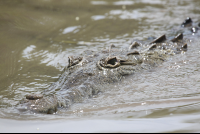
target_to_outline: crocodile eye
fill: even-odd
[[[68,68],[77,64],[81,61],[82,61],[83,57],[79,57],[69,56],[68,59]]]
[[[118,62],[116,57],[108,59],[107,64],[114,65],[118,63],[116,62]]]
[[[102,71],[102,67],[105,68],[115,68],[120,66],[120,61],[121,60],[117,59],[117,57],[107,57],[109,58],[104,58],[100,60],[97,64],[97,65]]]
[[[120,61],[121,60],[117,59],[117,57],[108,57],[107,59],[106,57],[104,64],[105,62],[104,67],[109,68],[115,68],[119,66],[120,66]]]

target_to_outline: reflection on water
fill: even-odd
[[[105,16],[101,15],[97,15],[90,17],[94,20],[106,19],[105,18]]]
[[[22,54],[24,58],[30,59],[34,58],[30,56],[32,55],[31,52],[32,51],[37,47],[35,45],[31,45],[29,46],[25,49],[24,49]]]
[[[68,33],[74,31],[73,33],[75,33],[79,31],[77,28],[81,27],[79,26],[71,26],[73,27],[68,27],[63,30],[63,34],[67,34]]]
[[[91,1],[91,4],[94,5],[107,5],[109,3],[105,1]]]
[[[21,129],[21,126],[23,126],[29,130],[34,133],[37,132],[48,132],[52,133],[57,132],[72,132],[79,133],[88,132],[90,133],[95,132],[99,132],[103,133],[108,132],[124,132],[128,133],[135,132],[147,132],[145,133],[152,132],[196,132],[198,129],[199,124],[197,120],[198,118],[199,120],[199,115],[189,115],[183,116],[182,114],[182,116],[158,118],[154,119],[153,118],[149,119],[150,118],[144,119],[136,119],[116,120],[112,120],[100,119],[96,120],[92,119],[76,120],[64,121],[61,119],[58,121],[53,121],[49,122],[45,121],[40,121],[40,124],[36,121],[28,121],[24,122],[14,121],[10,122],[9,120],[4,120],[3,119],[4,123],[0,123],[2,127],[2,125],[5,127],[9,125],[13,126],[10,132],[27,132],[26,129]],[[6,132],[8,131],[2,130],[2,132]],[[102,124],[106,124],[107,125],[102,125]],[[88,125],[90,126],[88,129]],[[78,130],[77,128],[78,125]]]
[[[97,132],[145,132],[144,125],[148,132],[182,132],[200,131],[194,127],[199,124],[198,120],[191,119],[199,119],[200,81],[199,73],[200,67],[199,61],[200,57],[199,39],[194,39],[188,46],[188,51],[179,55],[173,57],[158,67],[153,70],[130,76],[121,82],[110,86],[107,91],[87,100],[82,103],[71,106],[68,110],[62,109],[55,115],[33,114],[22,114],[12,107],[28,93],[40,93],[58,79],[63,69],[68,63],[68,56],[79,54],[85,50],[92,50],[97,51],[103,48],[108,48],[110,44],[115,44],[116,47],[128,47],[133,39],[144,40],[150,37],[157,37],[163,34],[167,34],[170,30],[180,25],[187,16],[191,17],[194,22],[199,22],[200,14],[200,1],[188,1],[182,0],[174,1],[152,0],[137,0],[133,1],[127,0],[100,1],[90,0],[85,1],[77,0],[70,1],[62,0],[58,1],[54,0],[43,0],[25,1],[17,0],[13,1],[8,0],[4,1],[0,1],[0,84],[0,116],[3,123],[3,118],[8,119],[6,124],[1,123],[0,130],[10,129],[8,123],[19,124],[18,128],[24,125],[22,121],[12,121],[15,120],[29,120],[26,130],[31,129],[32,121],[50,120],[53,122],[49,126],[57,124],[51,120],[63,121],[61,119],[70,120],[59,125],[69,124],[71,129],[63,130],[69,132],[74,130],[73,121],[84,132],[96,131]],[[93,124],[93,127],[102,126],[98,129],[90,129]],[[111,124],[109,128],[105,126],[105,122]],[[44,128],[44,133],[47,129],[43,124],[39,124]],[[94,118],[94,122],[88,120]],[[16,127],[16,131],[22,131]],[[90,124],[85,126],[81,128],[84,124]],[[133,128],[133,124],[138,126]],[[104,122],[100,118],[105,120]],[[93,123],[100,122],[98,124]]]
[[[131,5],[135,3],[134,1],[116,1],[118,2],[113,2],[114,5]]]

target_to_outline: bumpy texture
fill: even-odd
[[[112,44],[109,49],[102,50],[97,52],[88,50],[83,52],[80,56],[68,56],[68,66],[64,70],[58,81],[53,84],[41,94],[36,94],[28,95],[18,104],[17,108],[21,110],[30,110],[34,112],[48,113],[51,114],[56,112],[58,108],[62,107],[67,108],[74,103],[83,101],[85,99],[104,91],[106,85],[112,83],[120,81],[124,75],[134,74],[134,72],[138,72],[149,69],[156,66],[160,64],[171,56],[182,52],[187,50],[187,39],[183,39],[183,29],[187,29],[185,30],[188,31],[188,27],[190,28],[189,32],[196,33],[199,26],[193,27],[191,18],[187,18],[182,24],[176,36],[171,38],[170,36],[168,40],[165,35],[160,36],[160,37],[153,40],[149,40],[145,41],[145,43],[133,41],[128,49],[121,49],[117,48]]]

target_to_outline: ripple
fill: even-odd
[[[24,50],[22,54],[24,58],[31,59],[32,54],[30,53],[37,47],[35,45],[31,45],[29,46],[25,49]]]
[[[91,1],[91,4],[94,5],[107,5],[109,3],[105,1]]]
[[[103,15],[95,15],[91,17],[93,20],[98,20],[107,18]]]
[[[132,1],[118,1],[113,3],[115,5],[132,5],[136,2]]]
[[[64,29],[62,33],[65,34],[75,31],[73,32],[75,33],[79,31],[78,28],[80,28],[80,26],[70,26],[72,27],[68,27]]]

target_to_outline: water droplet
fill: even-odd
[[[75,20],[78,21],[79,21],[79,17],[76,17]]]
[[[126,9],[126,5],[122,5],[122,9],[125,10]]]
[[[142,102],[141,105],[145,105],[146,103],[147,102]]]

